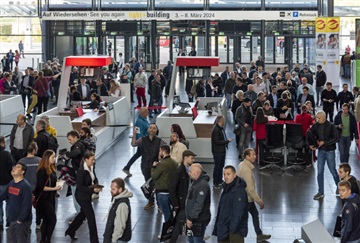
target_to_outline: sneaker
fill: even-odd
[[[40,223],[39,225],[36,225],[36,231],[40,231],[41,227]]]
[[[99,194],[94,193],[93,195],[92,193],[92,200],[97,199],[99,198]]]
[[[154,208],[155,205],[154,202],[150,202],[144,206],[145,211],[146,210],[152,208]]]
[[[26,114],[26,117],[30,119],[33,117],[29,114]]]
[[[131,177],[132,175],[129,170],[123,169],[122,171],[128,176],[126,177]]]
[[[8,223],[10,222],[6,223],[6,228],[7,230],[10,226],[10,223]]]
[[[271,235],[265,234],[260,234],[262,235],[257,235],[257,242],[262,242],[267,240],[271,238]]]
[[[319,192],[315,195],[314,195],[313,199],[315,200],[319,200],[323,198],[324,196],[324,194]]]

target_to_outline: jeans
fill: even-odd
[[[351,140],[350,136],[345,137],[341,136],[340,135],[339,143],[338,141],[340,156],[340,163],[348,163],[349,161],[349,152],[351,144]]]
[[[134,164],[136,160],[142,156],[142,152],[140,146],[138,146],[136,152],[130,159],[126,165],[123,169],[126,170],[130,170],[130,167]]]
[[[244,237],[238,234],[234,234],[230,233],[229,235],[229,239],[226,241],[222,241],[218,243],[244,243],[245,241],[244,242]]]
[[[227,104],[226,102],[228,108],[231,108],[232,100],[232,94],[226,94],[226,100]]]
[[[10,222],[9,230],[11,238],[13,243],[22,243],[29,242],[29,232],[32,221],[31,219],[26,221],[25,221],[20,224],[18,224],[15,220],[14,222]]]
[[[261,229],[260,228],[259,218],[259,214],[255,204],[255,202],[249,202],[248,205],[248,212],[251,214],[254,228],[257,235],[261,235],[263,233]]]
[[[327,118],[328,114],[329,116],[330,123],[331,122],[333,122],[334,112],[334,107],[323,107],[323,111],[325,112]]]
[[[250,126],[246,128],[243,126],[241,126],[240,131],[239,149],[239,155],[243,155],[244,150],[249,147],[249,144],[251,139],[252,131],[252,127]]]
[[[164,218],[164,222],[168,221],[170,218],[171,212],[170,206],[170,202],[169,193],[157,193],[157,201],[162,211]]]
[[[31,105],[30,104],[30,98],[31,98],[30,94],[27,94],[21,93],[22,100],[24,108],[25,108],[26,104],[25,105],[26,101],[26,97],[27,99],[28,103],[27,101],[27,106]]]
[[[204,237],[207,225],[207,223],[203,223],[201,227],[201,236],[199,237],[192,236],[188,236],[188,242],[191,243],[205,243],[204,239],[203,239]]]
[[[3,222],[4,213],[3,206],[3,200],[0,200],[0,225],[1,225],[5,224]],[[8,185],[0,185],[0,195],[6,190]],[[8,218],[8,200],[6,200],[6,208],[5,206],[6,212],[6,218]],[[9,223],[7,219],[6,222],[7,223]]]
[[[350,78],[351,74],[350,73],[350,64],[345,64],[344,67],[344,74],[345,78]]]
[[[77,215],[80,211],[80,206],[77,201],[75,197],[76,185],[70,186],[71,188],[71,189],[73,200],[73,202]]]
[[[319,105],[319,100],[321,101],[320,96],[321,98],[321,93],[323,89],[323,87],[316,87],[316,91],[317,99],[316,104]],[[320,104],[321,103],[323,102],[320,102]]]
[[[339,181],[339,177],[335,165],[336,167],[335,156],[335,151],[328,151],[318,149],[318,156],[317,161],[318,159],[317,168],[318,171],[317,178],[319,190],[320,193],[324,194],[324,172],[325,162],[327,162],[328,167],[333,177],[336,186],[338,185]]]
[[[221,183],[222,183],[223,166],[224,168],[226,154],[225,153],[223,154],[213,154],[214,162],[213,179],[213,185],[217,185]]]

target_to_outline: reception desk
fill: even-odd
[[[159,128],[159,135],[163,140],[168,141],[170,136],[170,128],[172,124],[179,124],[186,138],[189,142],[189,149],[197,154],[196,160],[199,162],[213,162],[213,158],[211,150],[211,137],[212,129],[215,123],[218,114],[225,114],[225,120],[227,112],[226,103],[226,98],[206,98],[200,98],[200,99],[197,105],[197,115],[195,119],[193,119],[193,115],[191,109],[186,113],[183,114],[178,112],[178,108],[176,107],[170,111],[167,109],[162,112],[156,119],[156,124]],[[214,112],[210,115],[204,106],[209,102],[213,102],[216,101],[220,103],[218,113]],[[193,106],[195,103],[189,103]]]
[[[0,95],[0,123],[11,123],[15,124],[16,122],[17,116],[20,114],[24,114],[24,110],[21,96],[19,95]],[[14,127],[10,125],[0,125],[0,136],[5,136],[10,135],[12,127]]]
[[[113,109],[110,110],[107,106],[104,112],[96,112],[90,109],[83,109],[84,113],[82,116],[78,117],[75,111],[66,111],[56,108],[49,110],[42,115],[49,115],[51,125],[57,129],[59,149],[65,148],[70,149],[70,145],[66,136],[70,130],[74,129],[80,131],[82,120],[88,118],[92,121],[92,125],[95,130],[95,136],[97,137],[96,150],[96,156],[101,155],[117,138],[130,124],[131,119],[129,107],[127,109],[128,101],[127,97],[101,97],[106,103],[113,102]]]

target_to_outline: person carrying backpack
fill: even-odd
[[[37,143],[38,149],[36,156],[41,157],[42,157],[44,152],[49,149],[53,150],[56,154],[58,146],[58,144],[56,138],[48,133],[45,129],[46,129],[46,122],[43,120],[38,120],[35,127],[36,129],[37,136],[34,141]]]

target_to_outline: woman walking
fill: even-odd
[[[88,226],[90,234],[90,243],[99,243],[94,211],[92,205],[92,194],[100,192],[101,189],[93,186],[99,183],[94,171],[95,155],[93,152],[89,152],[84,155],[84,160],[77,173],[77,186],[75,194],[75,197],[81,208],[80,212],[75,218],[69,226],[69,227],[65,232],[65,236],[69,235],[73,240],[77,239],[75,236],[76,231],[82,224],[86,217],[88,222]]]
[[[38,101],[37,105],[38,109],[38,115],[42,113],[42,111],[47,111],[47,106],[49,99],[50,95],[49,90],[49,85],[48,80],[44,78],[44,74],[41,70],[38,74],[39,76],[37,80],[35,82],[33,88],[34,89],[37,91],[38,95]]]
[[[46,150],[43,155],[42,159],[40,161],[39,166],[37,172],[37,183],[34,192],[35,196],[37,200],[37,206],[36,210],[38,211],[39,215],[43,220],[41,227],[41,243],[50,243],[51,239],[57,220],[55,212],[55,194],[61,187],[56,185],[57,179],[56,175],[55,162],[55,153],[51,150]]]

